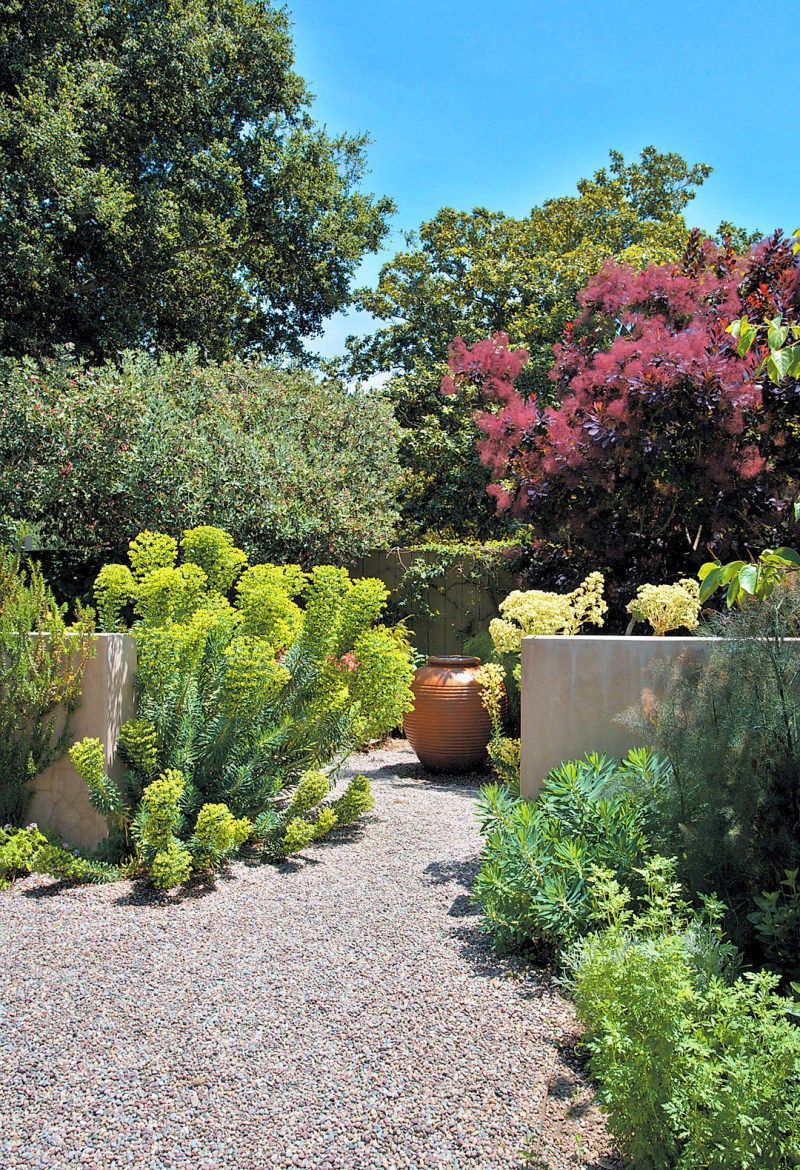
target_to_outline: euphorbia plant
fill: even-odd
[[[138,717],[123,726],[119,745],[129,769],[121,786],[105,775],[96,743],[84,741],[72,754],[95,804],[111,822],[110,851],[131,851],[159,886],[177,885],[193,871],[219,863],[249,837],[261,842],[271,857],[295,852],[371,807],[369,785],[359,777],[339,799],[329,802],[330,774],[354,746],[386,735],[410,706],[413,668],[405,632],[379,624],[388,592],[378,579],[351,580],[345,569],[320,565],[306,574],[296,565],[252,565],[224,531],[205,525],[185,532],[180,542],[165,534],[144,532],[131,542],[128,565],[108,565],[99,573],[94,591],[101,622],[106,629],[130,629],[137,642]]]

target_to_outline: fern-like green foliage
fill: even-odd
[[[628,772],[638,766],[629,758],[623,763],[592,753],[582,760],[563,763],[548,774],[536,803],[522,800],[506,785],[491,784],[483,788],[477,811],[485,842],[473,893],[483,912],[483,925],[499,950],[514,950],[531,945],[554,954],[589,927],[591,907],[588,879],[596,866],[611,870],[618,879],[637,887],[637,872],[648,855],[644,808],[626,789]]]
[[[61,610],[37,567],[24,568],[18,555],[0,545],[0,824],[22,824],[26,816],[35,777],[64,754],[72,738],[71,717],[80,701],[83,668],[92,651],[89,622],[84,619],[67,632]]]
[[[52,834],[44,834],[34,824],[24,828],[0,828],[0,889],[4,888],[17,878],[33,873],[48,874],[61,880],[83,883],[105,882],[118,880],[119,872],[116,867],[92,859],[75,850],[70,849],[58,843]]]
[[[328,776],[358,744],[385,736],[410,708],[413,665],[406,632],[379,624],[388,593],[380,580],[352,580],[344,568],[321,565],[306,573],[297,566],[248,565],[246,556],[225,532],[205,526],[185,532],[176,549],[172,538],[147,531],[130,543],[132,571],[100,573],[97,602],[116,627],[132,605],[135,618],[130,628],[137,645],[138,718],[123,727],[119,746],[129,769],[124,786],[128,821],[119,843],[133,839],[141,865],[163,885],[190,866],[190,871],[220,863],[246,839],[231,825],[252,825],[248,833],[270,857],[296,852],[370,808],[371,794],[358,784],[332,805],[323,805],[331,786]],[[101,799],[102,779],[96,771],[92,781]]]
[[[636,726],[637,734],[671,765],[665,774],[642,792],[650,813],[650,833],[660,851],[679,857],[679,878],[693,894],[715,891],[729,907],[726,929],[751,960],[765,958],[753,918],[763,894],[778,894],[778,908],[787,910],[785,875],[800,868],[800,640],[800,588],[781,587],[766,601],[754,601],[715,620],[710,631],[719,635],[704,654],[675,662],[655,678],[653,692],[646,692]],[[794,978],[800,973],[800,915],[777,913],[771,926],[785,937],[775,936],[768,945],[769,957],[794,951],[795,961],[781,961],[781,969]]]
[[[700,912],[690,912],[675,881],[675,863],[656,856],[643,869],[644,890],[639,913],[632,913],[630,894],[606,873],[594,876],[595,932],[581,939],[567,958],[566,966],[579,1017],[585,1026],[583,1041],[607,1123],[626,1164],[645,1170],[786,1170],[796,1166],[800,1147],[800,1032],[793,1021],[798,1005],[776,994],[777,978],[765,972],[736,977],[736,949],[726,942],[719,925],[725,907],[709,898]]]

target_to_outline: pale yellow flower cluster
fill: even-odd
[[[635,621],[648,622],[652,627],[655,635],[660,636],[677,629],[694,629],[698,626],[700,613],[699,584],[697,580],[684,579],[672,585],[657,585],[647,584],[639,586],[636,596],[627,607],[627,611]]]
[[[498,663],[485,663],[478,668],[475,673],[475,679],[480,690],[482,703],[490,718],[494,738],[500,736],[502,729],[503,706],[505,696],[504,671]]]
[[[600,572],[593,572],[570,594],[562,594],[538,590],[514,591],[499,605],[501,616],[490,623],[490,633],[496,652],[503,654],[520,654],[522,637],[533,635],[575,635],[587,624],[602,626],[608,607],[603,597],[604,577]]]

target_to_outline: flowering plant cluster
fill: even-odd
[[[575,635],[586,625],[603,626],[607,605],[603,597],[604,579],[602,574],[593,571],[572,593],[564,594],[539,590],[513,591],[500,605],[500,618],[493,619],[490,624],[490,634],[497,654],[520,654],[522,637],[533,635]]]
[[[646,622],[651,625],[656,636],[662,636],[673,630],[680,629],[692,630],[698,628],[700,609],[700,589],[698,581],[693,579],[684,579],[672,585],[660,585],[644,584],[638,588],[636,596],[627,606],[627,611],[631,616],[632,622]]]

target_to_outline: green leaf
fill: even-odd
[[[800,554],[794,549],[783,546],[773,551],[776,556],[780,558],[784,562],[800,566]]]
[[[776,385],[780,383],[790,370],[794,363],[794,359],[793,350],[789,349],[772,351],[766,361],[766,368],[771,381]]]
[[[739,587],[746,593],[753,596],[757,591],[759,576],[759,571],[758,566],[754,564],[750,564],[745,566],[740,572],[738,576]]]
[[[705,562],[700,568],[697,575],[699,580],[703,581],[713,570],[722,567],[719,561]],[[800,500],[797,501],[797,506],[800,506]]]
[[[747,564],[742,560],[738,560],[729,563],[722,567],[720,575],[720,583],[724,585],[729,583]]]
[[[793,516],[795,521],[800,521],[800,497],[794,501],[793,508]]]
[[[769,327],[767,340],[771,350],[776,350],[781,348],[785,343],[789,334],[789,328],[781,324],[781,318],[778,316],[771,321]]]
[[[716,590],[721,585],[720,576],[720,568],[714,567],[704,578],[702,582],[699,595],[701,602],[707,600]]]
[[[726,604],[728,608],[731,608],[738,598],[740,590],[738,577],[735,577],[730,580],[726,595]]]
[[[739,356],[744,357],[750,349],[757,335],[757,329],[743,319],[737,350]]]

